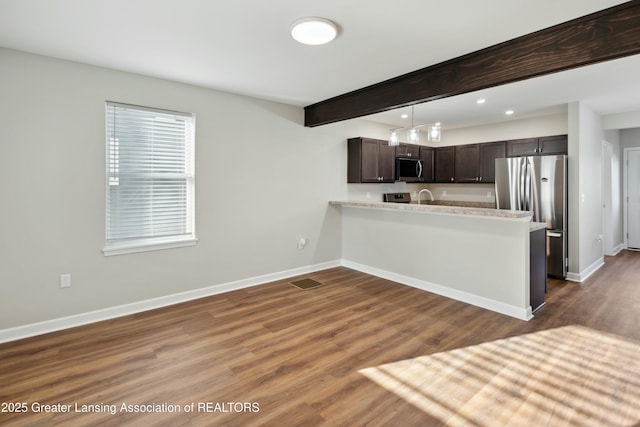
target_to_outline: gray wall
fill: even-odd
[[[327,200],[346,198],[346,138],[377,131],[373,123],[354,121],[312,129],[303,127],[303,109],[152,78],[0,49],[0,191],[2,195],[0,255],[0,329],[53,319],[340,259],[340,219],[337,211],[328,209]],[[107,100],[195,113],[197,119],[196,140],[196,229],[199,243],[192,247],[107,257],[103,255],[105,221],[105,167],[104,104]],[[59,274],[72,273],[72,288],[59,289]],[[310,239],[305,250],[297,250],[296,243],[301,236]]]
[[[577,102],[569,104],[569,207],[569,222],[568,226],[569,238],[569,277],[575,280],[583,280],[603,263],[603,244],[601,237],[603,233],[602,220],[602,181],[601,177],[602,161],[602,141],[604,136],[601,125],[601,118],[584,104]]]

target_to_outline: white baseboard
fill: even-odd
[[[172,305],[214,295],[250,287],[285,279],[291,277],[340,266],[342,265],[341,259],[327,262],[249,278],[185,292],[98,310],[36,323],[0,330],[0,343],[12,341],[92,323]]]
[[[483,297],[425,281],[353,262],[344,259],[341,264],[346,267],[379,277],[429,292],[450,298],[496,312],[527,321],[533,318],[532,310],[530,306],[526,309],[514,306]]]
[[[604,257],[601,257],[580,273],[576,273],[568,272],[566,278],[566,280],[578,282],[582,282],[584,281],[593,274],[604,265]]]
[[[613,248],[611,252],[609,253],[604,252],[606,256],[614,256],[618,255],[621,251],[625,249],[625,245],[622,243],[620,243],[620,244]]]
[[[616,256],[622,251],[625,249],[625,245],[621,243],[613,249],[613,251],[612,256]]]

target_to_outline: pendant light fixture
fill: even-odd
[[[427,141],[440,141],[441,137],[441,122],[416,125],[414,123],[414,106],[412,106],[411,115],[411,127],[406,127],[391,129],[388,141],[388,146],[398,146],[400,143],[398,136],[398,131],[407,129],[407,141],[411,144],[418,144],[420,139],[420,133],[419,128],[423,127],[427,127]]]
[[[407,132],[407,137],[408,143],[413,144],[418,144],[419,142],[419,130],[415,127],[414,122],[414,107],[412,104],[411,117],[411,127]]]
[[[441,139],[441,124],[442,123],[438,122],[431,125],[429,125],[427,134],[428,136],[428,141],[440,141]]]

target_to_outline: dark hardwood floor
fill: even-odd
[[[615,257],[607,257],[605,266],[582,284],[549,279],[546,306],[537,312],[533,320],[526,322],[344,268],[337,268],[305,275],[325,285],[309,290],[299,290],[285,280],[116,319],[0,345],[0,425],[196,425],[237,426],[258,425],[291,426],[337,425],[342,426],[377,425],[419,426],[442,425],[442,421],[368,379],[359,370],[389,363],[567,325],[582,325],[640,343],[640,253],[625,251]]]

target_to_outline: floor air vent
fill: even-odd
[[[291,282],[289,283],[296,287],[300,289],[305,290],[315,288],[323,285],[323,283],[310,279],[306,278],[308,279],[303,279]]]

